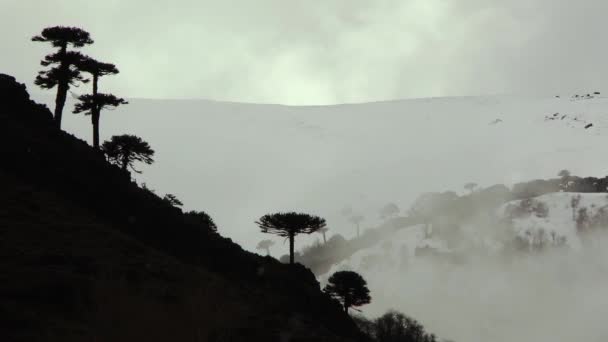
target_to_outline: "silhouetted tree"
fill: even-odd
[[[184,213],[184,218],[187,223],[194,225],[200,226],[215,232],[217,231],[217,227],[212,218],[206,213],[202,211],[191,211]]]
[[[413,319],[397,311],[390,311],[373,321],[373,334],[376,341],[381,342],[436,342],[436,337],[432,334],[428,334],[420,323]]]
[[[320,229],[317,231],[321,234],[322,234],[324,243],[325,245],[327,241],[326,238],[326,233],[328,232],[329,228],[325,227]]]
[[[302,233],[309,234],[313,233],[326,226],[326,222],[325,219],[307,214],[301,213],[289,212],[287,213],[282,213],[268,214],[261,217],[256,223],[261,229],[263,233],[275,234],[280,236],[289,238],[290,248],[290,264],[294,264],[294,236]]]
[[[389,218],[394,216],[398,214],[399,212],[399,208],[396,204],[392,203],[389,203],[380,209],[380,217],[383,219]]]
[[[561,170],[558,174],[558,176],[561,178],[566,178],[571,176],[571,172],[569,170],[565,169]]]
[[[107,107],[117,107],[118,105],[127,104],[128,102],[111,94],[107,94],[99,93],[98,88],[99,77],[109,75],[114,75],[119,72],[114,64],[100,62],[90,57],[85,56],[77,65],[77,68],[92,75],[93,80],[92,85],[92,95],[83,95],[79,97],[80,103],[76,105],[75,113],[84,112],[91,116],[93,128],[93,146],[99,149],[99,123],[101,111]]]
[[[364,216],[360,215],[354,215],[349,218],[349,221],[355,225],[356,229],[357,237],[361,236],[360,235],[360,223],[364,221]]]
[[[581,195],[571,196],[571,201],[572,217],[573,220],[576,220],[576,210],[580,203],[581,199]]]
[[[89,33],[79,28],[71,27],[56,26],[46,28],[38,35],[33,37],[31,41],[40,42],[46,42],[51,43],[53,47],[58,48],[56,52],[48,55],[41,61],[41,65],[46,67],[53,66],[47,70],[40,71],[34,83],[44,89],[51,89],[57,86],[54,115],[57,126],[61,129],[62,114],[70,85],[76,85],[80,82],[86,82],[76,65],[82,60],[83,55],[76,52],[66,50],[70,45],[75,48],[79,48],[93,43]]]
[[[93,145],[95,148],[99,148],[99,122],[101,110],[105,108],[114,107],[125,104],[128,104],[128,102],[111,94],[103,94],[100,93],[96,94],[88,94],[79,96],[78,98],[80,102],[76,104],[73,113],[78,114],[83,112],[87,115],[91,115],[93,130]]]
[[[154,154],[154,150],[152,150],[148,143],[144,141],[139,137],[132,135],[122,135],[118,136],[112,136],[111,140],[104,142],[102,146],[102,150],[106,154],[108,161],[119,166],[125,171],[130,167],[135,173],[140,173],[142,172],[137,170],[132,166],[136,162],[142,162],[149,165],[155,161],[151,158]]]
[[[268,257],[269,255],[270,257],[270,247],[272,247],[275,243],[274,241],[270,240],[266,239],[268,240],[263,240],[258,243],[256,247],[256,249],[261,250],[265,250]]]
[[[338,271],[329,277],[328,282],[323,291],[340,301],[344,308],[346,313],[350,307],[358,307],[370,303],[371,299],[366,281],[358,273],[351,271]]]
[[[464,188],[472,193],[473,193],[475,189],[476,189],[478,185],[477,184],[473,182],[469,182],[464,185]]]
[[[576,218],[576,226],[579,231],[585,230],[585,229],[589,227],[590,217],[588,211],[586,207],[581,207],[583,208],[579,208],[577,217]]]
[[[164,201],[171,205],[176,207],[180,207],[184,205],[183,204],[175,195],[171,194],[166,194],[163,198]]]

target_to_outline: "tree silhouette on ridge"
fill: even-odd
[[[256,223],[260,228],[263,233],[275,234],[289,239],[290,247],[290,264],[294,264],[294,244],[295,236],[299,234],[311,234],[326,226],[326,221],[322,218],[308,214],[292,212],[282,213],[268,214],[261,217]]]
[[[128,167],[136,173],[141,173],[141,171],[136,170],[133,166],[135,162],[141,162],[149,165],[154,162],[153,158],[154,152],[147,142],[143,141],[140,137],[124,134],[126,135],[112,136],[111,140],[103,142],[102,150],[106,155],[109,162],[119,166],[122,170],[127,171]]]
[[[112,107],[116,107],[124,104],[128,104],[128,102],[111,94],[98,93],[98,85],[100,77],[108,75],[114,75],[120,73],[115,65],[110,63],[103,63],[87,56],[83,56],[76,66],[84,72],[91,74],[92,78],[92,94],[79,96],[80,103],[76,105],[74,112],[77,114],[83,112],[91,117],[93,128],[93,146],[99,149],[99,124],[101,112],[104,108]]]
[[[345,312],[348,312],[348,308],[362,306],[371,302],[370,292],[364,279],[361,275],[353,271],[339,271],[329,276],[328,283],[322,291],[339,300],[343,306]]]
[[[55,102],[54,116],[57,127],[61,128],[62,117],[63,111],[70,86],[77,86],[80,82],[85,83],[89,81],[82,77],[80,70],[76,67],[83,57],[80,53],[72,51],[67,51],[69,46],[79,48],[93,43],[89,33],[77,27],[56,26],[44,28],[40,35],[32,37],[32,41],[37,42],[47,42],[59,50],[54,53],[46,55],[40,65],[51,68],[39,72],[34,83],[44,89],[51,89],[57,87],[57,92]]]

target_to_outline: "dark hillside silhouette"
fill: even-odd
[[[67,51],[69,46],[79,48],[93,43],[89,33],[79,28],[71,27],[56,26],[46,28],[38,35],[33,37],[31,41],[38,42],[45,42],[49,43],[54,47],[59,49],[56,52],[45,56],[40,65],[51,68],[40,72],[34,83],[44,89],[51,89],[57,87],[57,91],[54,115],[57,127],[61,128],[62,115],[68,91],[71,85],[77,86],[79,82],[86,82],[77,66],[81,61],[84,55],[71,51]]]
[[[200,211],[190,211],[185,213],[184,214],[184,219],[186,223],[192,226],[197,226],[203,229],[209,230],[213,232],[217,232],[217,227],[215,223],[211,217],[207,213]]]
[[[87,337],[55,340],[95,340],[85,332],[104,321],[96,321],[94,307],[112,309],[101,316],[119,319],[108,331],[125,329],[146,317],[157,323],[132,326],[133,335],[146,337],[132,340],[162,341],[162,334],[154,335],[166,319],[158,317],[154,321],[150,315],[162,312],[179,312],[183,320],[174,321],[173,331],[196,333],[188,322],[196,316],[199,308],[190,303],[200,302],[200,309],[221,308],[229,311],[217,310],[218,319],[208,315],[203,326],[217,329],[209,334],[184,340],[218,340],[224,338],[235,340],[277,340],[279,333],[299,320],[296,331],[309,340],[344,341],[360,341],[361,336],[350,318],[323,292],[312,272],[299,265],[287,266],[275,260],[244,251],[241,247],[216,233],[211,220],[196,220],[148,190],[140,188],[122,168],[108,163],[103,153],[71,135],[58,129],[49,110],[31,101],[24,87],[9,76],[0,75],[0,177],[10,187],[23,184],[18,196],[4,186],[0,196],[0,203],[15,203],[8,212],[0,216],[0,230],[12,234],[24,234],[20,243],[36,254],[36,263],[60,262],[69,267],[81,267],[83,273],[56,280],[56,285],[22,277],[31,269],[32,275],[52,269],[28,261],[15,240],[6,240],[7,234],[2,234],[3,265],[14,264],[18,274],[2,268],[0,274],[11,276],[11,282],[2,281],[0,287],[14,284],[16,288],[24,288],[22,283],[40,284],[41,288],[31,290],[32,295],[46,290],[47,298],[73,298],[70,316],[78,320],[81,330],[65,329],[60,331],[82,331]],[[16,317],[12,314],[28,300],[24,296],[10,296],[15,303],[8,306],[4,297],[0,297],[0,317]],[[162,256],[158,263],[167,269],[178,269],[170,265],[181,265],[185,273],[159,272],[138,245]],[[116,283],[124,294],[116,298],[102,280],[113,274],[125,281]],[[202,271],[214,280],[194,282],[200,285],[186,291],[187,277],[194,276]],[[118,258],[119,242],[105,242],[99,235],[110,237],[118,234],[132,243],[121,249],[123,256]],[[35,311],[40,317],[51,317],[65,306],[58,305]],[[215,302],[205,302],[191,296],[213,290]],[[146,292],[165,302],[164,306],[152,306],[151,299],[137,299]],[[105,250],[93,255],[93,247],[77,251],[78,245],[85,245],[83,239]],[[164,279],[161,283],[141,281],[142,273]],[[120,259],[109,268],[95,268],[97,264],[115,258]],[[31,323],[33,318],[24,315],[19,326]],[[118,336],[107,336],[98,340],[122,341]],[[60,206],[63,214],[52,215],[48,211]],[[93,287],[99,287],[105,297],[96,297]],[[125,311],[117,305],[129,305],[135,310]],[[44,248],[59,256],[45,256]],[[143,259],[129,267],[136,256]],[[44,229],[58,232],[47,236]],[[36,200],[28,204],[28,197]],[[35,331],[26,327],[22,331]],[[51,294],[59,291],[65,295]]]

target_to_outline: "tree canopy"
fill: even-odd
[[[323,236],[323,240],[325,244],[327,242],[326,235],[326,234],[329,230],[329,228],[325,227],[321,228],[317,231],[317,232],[321,234]]]
[[[99,93],[98,88],[99,78],[106,75],[113,75],[119,72],[114,64],[100,62],[88,56],[82,56],[76,64],[79,70],[90,73],[93,78],[92,94],[82,95],[78,98],[80,102],[75,107],[73,112],[77,114],[83,112],[91,116],[93,131],[93,146],[99,149],[99,123],[102,109],[112,107],[116,107],[120,105],[128,104],[128,102],[111,94]]]
[[[353,271],[338,271],[330,276],[328,282],[323,291],[340,301],[344,308],[345,312],[348,312],[348,308],[361,306],[371,302],[370,292],[364,279],[361,275]]]
[[[81,82],[89,81],[83,77],[78,66],[86,57],[78,52],[67,50],[68,46],[79,48],[93,43],[89,33],[79,28],[73,27],[56,26],[46,28],[38,35],[33,37],[31,41],[38,42],[47,42],[59,50],[53,53],[46,55],[40,65],[50,68],[39,72],[34,83],[44,89],[49,89],[57,87],[54,116],[57,126],[61,128],[62,115],[66,100],[68,91],[71,85],[76,86]]]
[[[95,95],[89,94],[82,95],[78,97],[80,102],[76,104],[73,113],[77,114],[82,113],[86,115],[92,115],[96,109],[100,110],[111,107],[116,107],[125,104],[129,104],[126,100],[117,97],[111,94],[106,94],[100,93]]]
[[[141,162],[149,165],[153,163],[154,150],[150,147],[148,143],[144,141],[139,137],[132,135],[121,135],[117,136],[112,136],[111,140],[104,142],[102,146],[102,150],[106,154],[108,161],[119,166],[125,171],[130,168],[137,173],[141,173],[141,171],[136,170],[133,166],[135,162]]]
[[[39,42],[47,42],[51,43],[53,47],[62,48],[66,47],[69,45],[79,48],[88,45],[93,44],[94,41],[91,39],[90,34],[86,31],[77,27],[55,26],[53,27],[48,27],[43,30],[40,35],[32,37],[32,41]]]
[[[270,247],[272,247],[275,243],[274,241],[266,239],[259,242],[256,247],[257,250],[265,250],[268,256],[269,254],[270,256]]]
[[[183,204],[175,195],[171,194],[166,194],[163,198],[164,201],[171,205],[176,207],[180,207],[184,205]]]
[[[436,342],[437,338],[432,334],[428,333],[425,329],[419,322],[412,318],[407,316],[400,312],[392,310],[373,320],[370,320],[360,315],[352,315],[353,319],[362,332],[369,336],[372,341],[379,342]]]
[[[294,236],[300,234],[311,234],[326,226],[326,222],[325,219],[315,216],[303,213],[288,212],[286,213],[281,213],[269,214],[262,216],[259,220],[255,222],[260,228],[263,233],[267,233],[289,238],[290,242],[290,263],[294,264]]]
[[[100,77],[108,75],[114,75],[120,72],[114,64],[108,63],[100,62],[92,58],[87,56],[83,56],[77,65],[79,69],[90,74],[94,76]]]

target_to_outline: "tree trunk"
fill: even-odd
[[[100,110],[98,102],[97,104],[98,86],[98,76],[95,72],[93,75],[93,98],[95,102],[93,106],[92,114],[93,136],[93,147],[97,149],[99,148],[99,130]]]
[[[65,43],[60,49],[59,53],[61,57],[62,61],[59,67],[60,73],[58,82],[57,87],[57,92],[55,102],[54,118],[57,127],[61,130],[62,115],[69,88],[68,72],[69,66],[65,61],[65,57],[67,49],[67,43]]]
[[[97,95],[98,93],[98,78],[99,78],[98,74],[94,73],[93,76],[93,95]]]
[[[294,240],[295,234],[292,232],[289,233],[290,252],[290,264],[294,265]]]
[[[126,153],[123,157],[122,164],[121,166],[122,170],[127,171],[128,161],[128,156]]]
[[[270,253],[269,248],[266,248],[267,254],[267,256],[270,256]]]
[[[324,231],[322,234],[323,236],[324,244],[326,244],[326,234]]]
[[[95,109],[96,113],[95,111],[92,115],[93,136],[93,146],[95,149],[99,149],[99,114],[98,109]]]
[[[61,81],[58,85],[57,93],[55,101],[55,108],[54,115],[56,126],[61,130],[62,114],[65,104],[69,87],[66,82]]]

